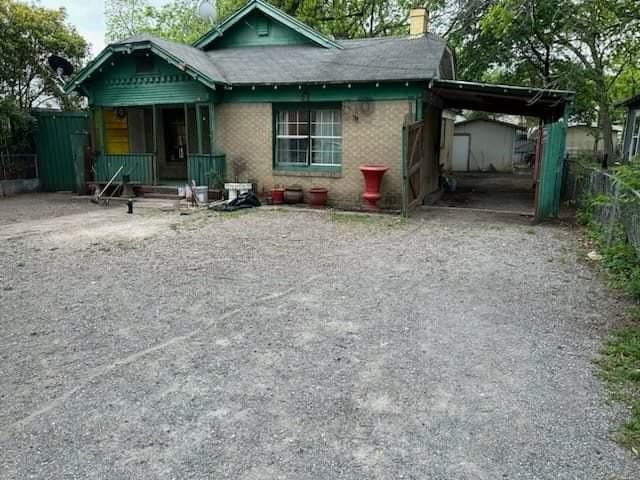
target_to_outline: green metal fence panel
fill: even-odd
[[[86,148],[89,143],[89,137],[88,132],[78,132],[70,134],[74,173],[74,191],[84,193],[86,182],[85,174],[86,170],[85,159],[85,152]]]
[[[207,185],[217,180],[224,180],[226,173],[226,160],[224,154],[188,154],[188,181],[195,180],[198,185]]]
[[[548,126],[547,139],[544,146],[543,156],[539,181],[537,200],[537,218],[548,218],[557,217],[560,209],[560,205],[565,156],[566,136],[566,124],[563,118],[549,125]]]
[[[150,153],[142,153],[140,154],[106,155],[98,155],[95,162],[96,178],[97,182],[108,182],[118,170],[120,167],[124,167],[119,177],[120,179],[122,175],[128,175],[130,181],[148,185],[153,184],[153,165],[154,155]]]
[[[71,135],[82,133],[87,134],[89,127],[89,115],[85,112],[44,112],[33,112],[37,122],[35,138],[38,157],[38,171],[42,190],[47,191],[72,190],[78,191],[74,166],[74,149],[72,144]]]

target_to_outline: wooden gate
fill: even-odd
[[[425,192],[423,178],[424,158],[425,150],[423,145],[425,122],[421,121],[413,123],[407,123],[403,128],[403,145],[404,149],[403,156],[403,215],[407,216],[409,212],[417,206],[422,204],[425,196]]]

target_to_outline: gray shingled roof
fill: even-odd
[[[213,80],[233,85],[287,84],[298,83],[332,83],[401,80],[427,80],[438,77],[438,69],[446,47],[446,41],[432,34],[417,39],[403,38],[379,38],[339,41],[343,49],[329,49],[308,45],[247,47],[216,49],[206,52],[190,46],[161,39],[148,35],[140,35],[117,43],[121,44],[151,42],[171,55],[180,59]]]
[[[326,83],[375,81],[430,79],[438,76],[438,67],[446,46],[445,41],[433,35],[429,35],[420,39],[397,38],[381,38],[339,41],[343,49],[327,49],[309,45],[227,48],[207,52],[212,62],[216,64],[228,81],[233,85],[250,84]]]
[[[219,69],[211,60],[207,55],[207,53],[190,45],[174,42],[146,34],[140,34],[115,43],[117,45],[124,45],[138,43],[152,43],[172,56],[197,70],[213,81],[219,83],[228,83]]]

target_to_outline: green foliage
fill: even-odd
[[[634,161],[627,164],[615,167],[612,169],[616,177],[624,186],[640,191],[640,162]]]
[[[205,173],[208,180],[208,187],[215,189],[222,189],[224,186],[224,182],[225,180],[223,175],[219,171],[215,170],[211,170]]]
[[[198,16],[197,9],[202,0],[172,0],[159,6],[152,5],[148,0],[108,0],[105,5],[106,24],[107,30],[106,35],[107,41],[116,41],[142,33],[146,33],[178,42],[190,44],[211,29],[212,25],[206,20]]]
[[[83,64],[88,53],[87,43],[73,28],[66,24],[66,11],[62,8],[55,10],[45,8],[35,4],[29,4],[12,0],[0,0],[0,98],[14,102],[18,109],[24,111],[37,106],[46,98],[56,97],[65,107],[71,102],[61,91],[54,80],[56,74],[48,67],[47,60],[50,55],[55,54],[68,58],[77,68]]]
[[[618,440],[638,456],[640,451],[640,327],[634,326],[615,331],[610,337],[607,343],[601,352],[601,357],[598,361],[601,377],[607,382],[614,397],[622,401],[630,407],[631,417],[629,421],[619,429],[617,436]]]
[[[8,99],[0,100],[0,151],[12,153],[30,153],[34,151],[33,138],[33,132],[35,124],[35,120],[30,114],[19,109],[14,101]]]
[[[597,130],[605,140],[605,151],[613,158],[613,146],[610,140],[612,122],[620,118],[620,112],[614,108],[614,102],[630,95],[639,84],[640,74],[636,61],[640,52],[640,11],[635,0],[491,0],[487,1],[465,0],[450,2],[433,0],[429,3],[436,9],[434,16],[439,19],[438,9],[446,12],[444,25],[438,25],[440,32],[446,34],[457,52],[458,77],[462,79],[575,90],[577,94],[573,112],[576,119],[589,124],[599,124]]]
[[[603,257],[603,263],[609,275],[612,285],[616,288],[624,291],[636,299],[640,300],[640,259],[633,245],[629,243],[622,224],[616,223],[611,229],[603,227],[597,220],[600,209],[612,206],[613,198],[605,194],[600,194],[586,200],[584,206],[577,211],[576,219],[579,224],[586,226],[591,237],[596,243]]]
[[[407,18],[409,9],[413,2],[406,0],[336,0],[329,2],[318,0],[270,0],[270,3],[322,33],[338,38],[357,38],[406,34],[408,30]],[[147,0],[108,0],[105,9],[107,20],[107,40],[112,41],[143,33],[148,33],[179,42],[191,43],[213,27],[197,15],[197,10],[200,0],[173,0],[160,7],[156,7]],[[246,4],[246,0],[218,0],[219,22]]]

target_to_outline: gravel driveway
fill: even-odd
[[[406,223],[387,216],[364,222],[358,217],[311,211],[256,210],[233,215],[180,214],[138,209],[132,217],[120,206],[107,209],[77,205],[61,216],[0,216],[0,477],[54,479],[516,479],[640,479],[640,462],[612,441],[610,432],[624,416],[610,405],[592,364],[607,329],[625,305],[606,291],[597,275],[576,255],[577,237],[573,230],[558,226],[532,226],[466,212],[430,211]],[[0,212],[12,205],[0,198]],[[32,205],[50,205],[40,197]]]

